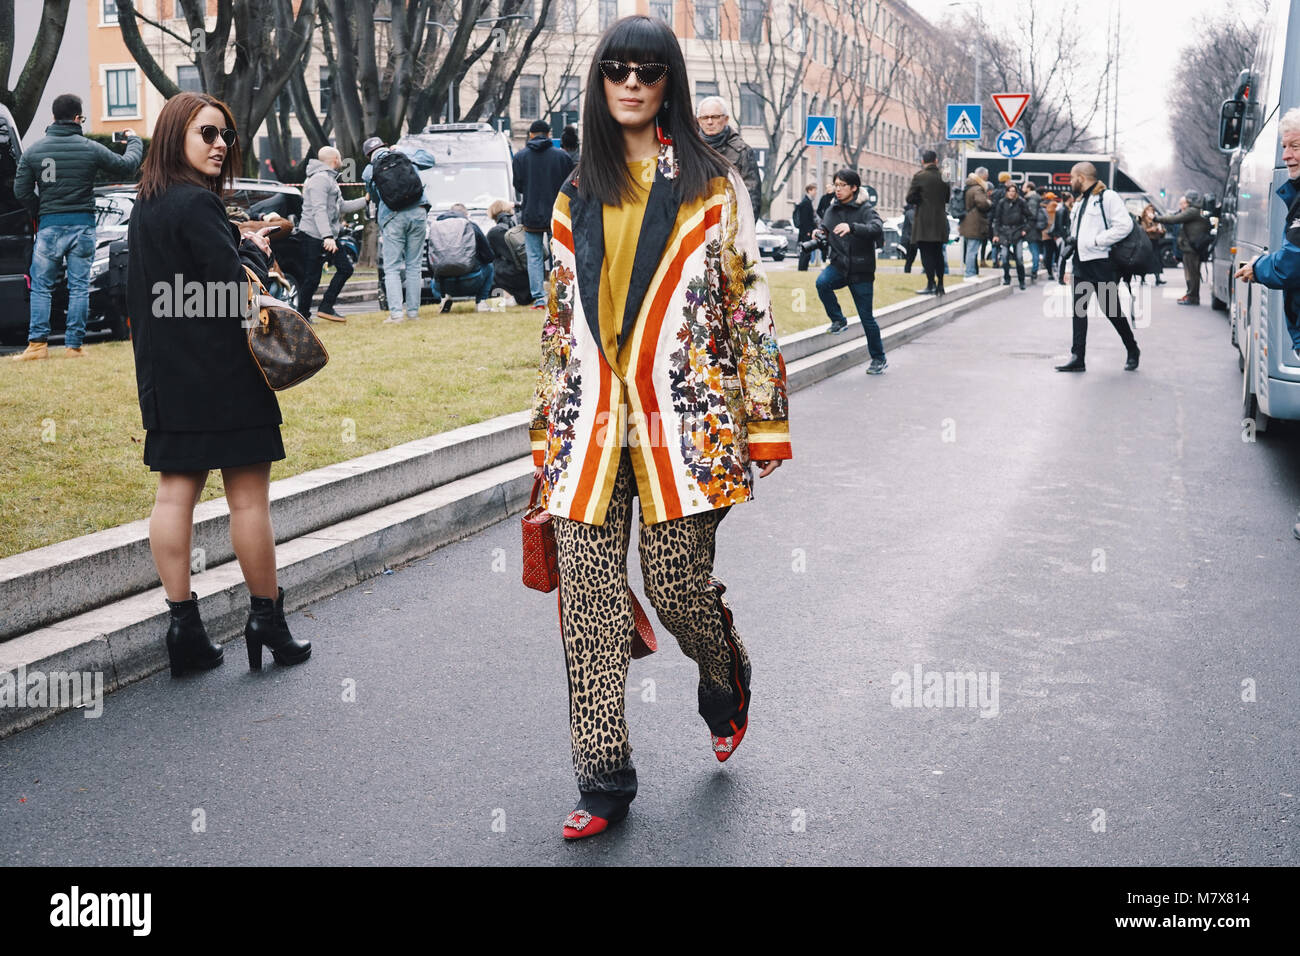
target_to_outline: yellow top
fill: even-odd
[[[636,250],[651,186],[655,176],[657,155],[647,159],[628,163],[636,191],[635,198],[618,206],[604,206],[602,210],[604,241],[604,257],[600,279],[599,324],[605,355],[617,355],[618,363],[614,370],[621,378],[626,374],[632,335],[621,352],[617,349]]]

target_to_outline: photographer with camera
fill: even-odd
[[[844,332],[847,322],[834,291],[847,285],[856,306],[866,337],[871,358],[867,374],[881,374],[887,366],[881,333],[872,311],[876,247],[883,242],[883,224],[881,218],[860,193],[860,177],[856,171],[844,167],[836,173],[833,182],[835,197],[822,217],[821,224],[805,247],[811,244],[820,247],[828,262],[816,279],[817,292],[831,321],[830,331],[834,334]]]

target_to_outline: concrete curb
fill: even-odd
[[[287,612],[297,609],[473,533],[525,508],[533,470],[525,429],[528,412],[517,412],[272,483],[272,508],[278,536],[277,561]],[[12,697],[21,675],[55,678],[56,674],[100,673],[104,694],[169,666],[162,640],[168,617],[148,546],[147,521],[139,521],[0,561],[0,620],[10,637],[0,634],[0,738],[80,704],[66,696],[20,707]],[[203,619],[212,639],[226,642],[241,634],[247,614],[247,591],[228,542],[228,512],[224,500],[213,500],[196,509],[195,543],[208,549],[206,569],[192,578]],[[816,328],[783,339],[790,390],[794,392],[868,358],[861,325],[850,319],[850,330],[836,337]],[[937,308],[931,299],[909,300],[876,313],[889,349],[1010,292],[989,279],[956,286]],[[33,605],[60,601],[61,620]],[[15,620],[40,621],[15,630]]]

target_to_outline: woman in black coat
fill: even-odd
[[[245,264],[264,280],[270,246],[260,232],[241,240],[221,200],[222,188],[242,166],[231,110],[207,94],[184,92],[168,100],[159,115],[129,225],[128,310],[131,320],[139,402],[146,435],[143,461],[159,474],[158,492],[150,521],[150,545],[172,615],[166,641],[173,677],[191,668],[213,668],[222,662],[222,648],[207,637],[190,584],[193,511],[211,469],[220,469],[229,507],[231,542],[250,593],[251,609],[245,632],[251,668],[260,670],[262,646],[269,646],[278,664],[295,664],[310,657],[311,644],[291,637],[283,614],[283,590],[278,587],[269,504],[270,462],[284,458],[278,405],[249,350],[244,322],[248,289]]]
[[[1021,255],[1021,243],[1028,235],[1034,224],[1024,200],[1020,197],[1018,187],[1013,183],[1008,183],[1005,195],[994,207],[991,223],[992,241],[1000,245],[1003,252],[1004,285],[1010,285],[1010,264],[1014,260],[1020,289],[1025,289],[1025,273]]]

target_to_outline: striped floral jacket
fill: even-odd
[[[643,520],[649,524],[737,504],[754,497],[751,462],[790,458],[786,374],[775,331],[766,282],[760,270],[752,209],[734,176],[715,178],[705,199],[682,204],[661,166],[651,187],[636,250],[618,344],[621,350],[631,336],[626,374],[619,375],[617,357],[604,354],[598,316],[599,287],[604,253],[602,207],[579,196],[572,180],[563,187],[554,206],[552,224],[554,266],[548,282],[548,312],[542,335],[542,355],[530,425],[534,461],[543,468],[543,499],[550,514],[597,525],[603,524],[622,454],[631,456]]]

